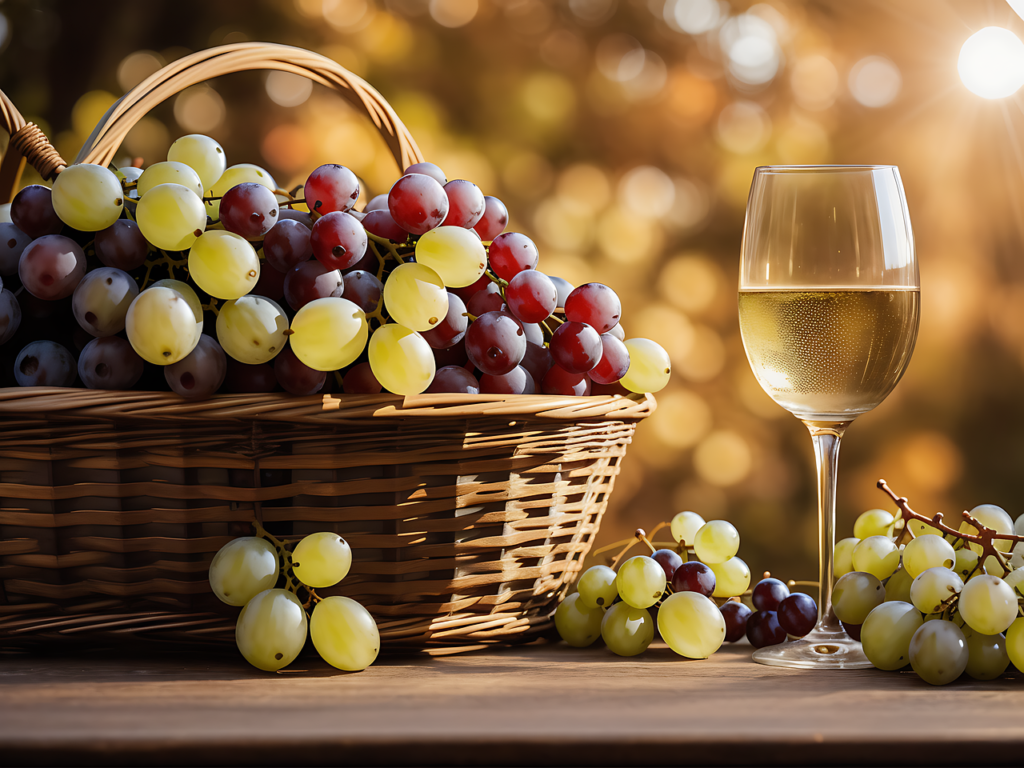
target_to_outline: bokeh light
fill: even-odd
[[[307,78],[292,73],[280,71],[270,71],[266,77],[265,87],[268,96],[274,103],[284,107],[295,107],[307,101],[312,92],[313,82]]]
[[[898,67],[890,60],[881,56],[868,56],[858,61],[851,69],[848,80],[848,84],[853,97],[862,105],[873,108],[885,107],[898,96],[902,83],[902,79]]]
[[[1011,31],[1005,28],[990,26],[982,29],[970,36],[962,46],[958,61],[958,71],[965,86],[974,93],[986,99],[1006,98],[1016,92],[1024,83],[1024,43]]]
[[[178,124],[186,133],[201,133],[212,132],[222,124],[226,115],[226,109],[222,98],[212,87],[205,85],[198,85],[187,89],[180,93],[174,100],[174,117]]]

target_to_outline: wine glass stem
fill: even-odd
[[[815,633],[843,633],[842,626],[832,610],[832,596],[834,565],[835,500],[838,457],[841,439],[850,422],[828,423],[804,421],[812,437],[816,459],[818,479],[819,525],[819,582],[818,621]]]

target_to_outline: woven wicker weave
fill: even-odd
[[[234,536],[249,534],[256,519],[277,535],[334,530],[350,541],[355,557],[351,574],[337,588],[320,593],[349,595],[366,605],[378,620],[385,647],[471,648],[528,637],[544,628],[593,541],[627,445],[638,421],[653,411],[654,398],[453,395],[292,397],[287,395],[224,395],[196,403],[165,393],[29,388],[0,390],[0,644],[32,645],[60,641],[122,642],[138,638],[191,643],[232,643],[236,610],[219,603],[210,591],[206,573],[213,554]],[[155,74],[112,106],[82,151],[80,161],[109,163],[127,130],[148,110],[182,88],[216,75],[248,69],[279,69],[301,74],[339,91],[373,120],[401,166],[421,159],[412,137],[380,95],[361,80],[317,54],[283,46],[244,44],[193,54]],[[36,140],[18,145],[40,172],[58,173],[64,161]],[[24,134],[25,121],[4,96],[0,116],[11,131]],[[17,146],[13,158],[5,157],[0,177],[21,163]]]

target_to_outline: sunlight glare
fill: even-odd
[[[970,37],[962,46],[958,62],[958,71],[965,86],[975,94],[987,99],[1005,98],[1016,92],[1024,83],[1024,43],[1010,30],[993,26],[981,29]]]

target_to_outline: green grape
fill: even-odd
[[[620,381],[621,385],[629,391],[642,394],[660,391],[667,385],[671,372],[671,361],[666,351],[653,340],[637,338],[624,341],[629,355],[629,368]]]
[[[334,371],[349,365],[357,359],[367,346],[368,328],[364,311],[350,300],[334,297],[326,297],[308,302],[295,314],[291,324],[292,333],[289,339],[292,351],[303,364],[318,371]]]
[[[401,325],[390,323],[377,329],[370,339],[368,347],[368,359],[374,376],[385,389],[395,394],[412,395],[421,393],[431,384],[435,371],[435,360],[432,349],[421,335]]]
[[[415,331],[427,331],[439,324],[445,318],[448,311],[448,296],[444,283],[438,273],[429,267],[418,263],[406,263],[395,268],[385,282],[383,296],[388,315],[397,323]]]
[[[214,594],[224,603],[234,606],[243,606],[257,594],[271,588],[276,584],[280,570],[277,551],[267,540],[256,537],[242,537],[231,540],[218,551],[211,562],[209,573],[209,580]]]
[[[1016,592],[1019,597],[1024,597],[1024,569],[1016,569],[1007,574],[1003,579],[1006,583],[1009,586]]]
[[[671,532],[674,539],[679,543],[689,546],[693,546],[696,533],[701,527],[705,525],[705,520],[699,515],[691,511],[684,511],[675,515],[671,522]]]
[[[894,516],[887,511],[879,509],[871,509],[859,515],[854,525],[854,537],[861,539],[866,539],[873,536],[892,536],[894,525]]]
[[[192,134],[181,137],[172,143],[167,153],[167,160],[182,163],[193,169],[200,178],[203,189],[211,189],[223,174],[226,168],[226,156],[223,149],[219,143],[210,137],[199,134]]]
[[[471,230],[456,226],[440,226],[421,235],[416,245],[415,253],[416,262],[432,269],[441,277],[445,286],[457,288],[469,286],[476,282],[483,274],[486,268],[487,258],[483,243]]]
[[[1018,517],[1014,523],[1014,533],[1018,535],[1024,536],[1024,513]]]
[[[910,663],[909,650],[911,639],[923,622],[922,616],[911,604],[900,601],[884,603],[872,609],[862,624],[860,637],[864,653],[872,664],[879,669],[891,671],[900,669]]]
[[[648,556],[636,556],[627,560],[620,566],[616,579],[616,585],[620,598],[632,607],[645,609],[653,605],[662,598],[667,584],[666,574],[661,565]]]
[[[978,571],[979,554],[968,548],[964,547],[963,549],[956,550],[955,557],[954,571],[965,581],[974,573]]]
[[[11,204],[9,203],[4,204],[0,205],[0,223],[12,223],[10,212]]]
[[[314,607],[310,621],[310,634],[315,648],[322,658],[336,668],[351,672],[360,671],[371,665],[379,654],[380,640],[378,628],[372,616],[362,605],[348,597],[332,596],[322,600]]]
[[[588,647],[601,635],[601,627],[605,612],[602,608],[585,608],[579,592],[565,598],[556,609],[555,616],[555,624],[561,638],[569,645],[575,647]]]
[[[952,546],[943,537],[929,534],[915,538],[910,541],[904,549],[902,557],[903,566],[911,576],[915,577],[929,568],[938,567],[954,569],[956,558],[956,554]]]
[[[144,171],[138,179],[136,190],[140,197],[157,185],[167,183],[179,184],[191,190],[201,199],[203,195],[203,185],[199,177],[193,169],[187,165],[179,162],[167,161],[154,164]]]
[[[1012,553],[1009,562],[1010,566],[1014,569],[1024,569],[1024,542],[1017,542],[1011,551]]]
[[[981,524],[1002,534],[1014,534],[1014,524],[1008,513],[999,506],[990,504],[975,506],[970,512]],[[996,549],[1002,552],[1009,552],[1013,545],[1013,541],[996,539],[994,542]],[[960,533],[976,534],[978,529],[965,520],[958,529]],[[983,549],[980,544],[970,543],[968,547],[980,555]]]
[[[206,228],[207,216],[202,201],[186,187],[178,184],[162,184],[154,187],[145,195],[141,197],[136,208],[136,220],[142,234],[148,242],[160,250],[183,251],[189,249]]]
[[[707,658],[720,648],[725,639],[726,627],[724,616],[718,606],[707,597],[697,592],[688,591],[671,594],[659,607],[657,620],[659,632],[663,640],[678,654],[687,658],[698,659]]]
[[[918,537],[924,535],[943,535],[941,530],[925,523],[914,519],[911,519],[906,522],[908,527],[915,537]]]
[[[738,557],[733,557],[723,563],[707,563],[708,567],[715,573],[716,581],[712,597],[719,598],[726,598],[740,596],[747,590],[750,584],[750,570],[746,563]]]
[[[130,275],[116,268],[100,267],[89,272],[83,277],[74,291],[72,303],[73,312],[81,327],[94,336],[101,337],[113,336],[124,329],[127,309],[139,292],[136,282]]]
[[[846,574],[853,571],[852,557],[853,551],[860,539],[853,537],[841,539],[834,547],[833,562],[833,574],[835,578],[839,578]]]
[[[348,543],[338,534],[331,532],[320,532],[305,536],[294,548],[292,556],[292,565],[295,577],[304,584],[315,589],[334,586],[348,574],[352,561],[352,554]]]
[[[734,526],[725,520],[715,520],[707,523],[696,532],[693,542],[696,556],[705,564],[722,563],[736,555],[739,549],[740,539],[738,532]]]
[[[1003,579],[1009,571],[1005,568],[1002,565],[996,557],[989,555],[984,560],[983,565],[986,573]]]
[[[236,624],[236,644],[247,661],[257,668],[267,671],[275,671],[289,665],[298,655],[306,642],[307,620],[305,610],[296,595],[286,589],[268,589],[254,596],[241,611]]]
[[[84,232],[96,232],[111,226],[120,216],[123,209],[123,190],[120,182],[113,172],[101,165],[83,164],[71,164],[58,174],[52,185],[52,205],[57,216],[69,227]]]
[[[843,576],[835,584],[832,595],[833,609],[836,616],[844,623],[854,625],[861,625],[872,610],[885,601],[885,590],[878,578],[869,573],[854,571]]]
[[[1006,633],[1006,649],[1010,660],[1018,671],[1024,670],[1024,617],[1015,619]]]
[[[993,635],[1005,632],[1018,616],[1018,603],[1014,589],[1001,579],[991,575],[983,575],[968,581],[961,591],[958,608],[961,616],[971,629],[982,634]]]
[[[215,298],[231,300],[247,295],[256,285],[260,274],[260,261],[255,249],[244,237],[225,230],[211,230],[202,234],[192,245],[188,259],[188,268],[191,277],[201,289]]]
[[[178,292],[165,286],[154,286],[143,291],[133,300],[126,315],[126,328],[128,339],[136,353],[146,361],[161,366],[175,363],[187,356],[198,343],[199,336],[196,332],[196,320],[195,315],[187,300]]]
[[[898,601],[909,603],[913,602],[910,596],[912,584],[914,579],[908,573],[905,568],[899,568],[885,583],[885,602]]]
[[[983,681],[996,679],[1004,673],[1010,662],[1006,647],[1006,639],[1002,634],[992,635],[985,635],[966,628],[964,632],[969,656],[966,669],[967,674],[974,679]]]
[[[581,599],[580,607],[588,609],[610,606],[618,595],[615,570],[603,565],[598,565],[590,568],[581,576],[577,584],[577,589]]]
[[[217,337],[225,353],[242,363],[253,365],[264,363],[274,358],[287,344],[289,327],[287,315],[277,303],[263,296],[249,295],[225,303],[220,309],[216,322]]]
[[[885,536],[875,535],[862,540],[853,550],[852,561],[855,570],[871,574],[880,580],[885,579],[892,575],[900,564],[900,552],[892,540]]]
[[[215,198],[205,201],[207,214],[214,220],[219,219],[220,198],[233,187],[243,183],[258,183],[272,190],[277,189],[277,183],[269,173],[261,167],[251,164],[238,164],[225,169],[213,186],[206,187],[208,191],[206,197]]]
[[[943,604],[955,595],[960,593],[964,586],[962,581],[957,574],[943,567],[934,567],[926,570],[914,579],[910,592],[911,601],[917,609],[926,614],[939,613],[944,610]]]
[[[624,602],[618,602],[606,611],[601,623],[600,631],[607,647],[615,654],[628,657],[637,655],[645,651],[653,640],[654,632],[654,622],[648,610],[634,607]]]
[[[181,281],[170,279],[163,279],[153,283],[149,288],[160,287],[164,287],[172,289],[181,295],[185,300],[191,309],[195,319],[195,330],[194,335],[196,345],[202,333],[203,326],[204,312],[200,299],[192,287],[186,283]]]
[[[959,627],[949,621],[944,620],[926,621],[915,633],[910,643],[909,652],[911,664],[915,672],[924,680],[933,685],[944,685],[958,678],[966,668],[969,655],[965,637]]]

